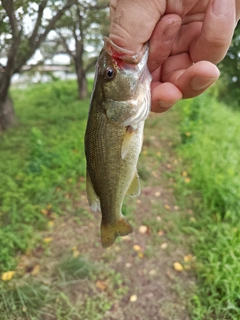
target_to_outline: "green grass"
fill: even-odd
[[[193,241],[193,251],[197,259],[198,290],[192,300],[192,319],[239,319],[240,309],[240,169],[240,113],[233,111],[223,104],[216,102],[215,98],[207,94],[198,98],[187,101],[182,101],[180,108],[182,115],[180,130],[183,144],[178,148],[179,156],[183,161],[177,176],[177,191],[181,206],[194,206],[195,218],[189,218],[185,230]],[[182,174],[183,170],[187,173],[188,183]]]
[[[123,284],[122,274],[116,272],[105,265],[97,264],[93,261],[89,261],[80,257],[74,258],[68,257],[53,268],[51,278],[37,280],[31,277],[26,280],[13,280],[8,283],[0,283],[0,320],[7,320],[15,319],[24,320],[46,320],[50,319],[69,320],[93,319],[102,320],[104,315],[121,296],[127,293],[127,289]],[[95,283],[98,279],[107,285],[107,289],[103,291],[97,289]]]
[[[17,126],[9,130],[0,136],[0,171],[1,175],[0,184],[0,273],[15,268],[17,253],[24,252],[38,241],[34,237],[35,230],[45,228],[49,216],[55,214],[61,214],[63,208],[71,209],[71,202],[65,195],[71,190],[78,190],[75,186],[79,184],[79,177],[85,175],[85,160],[83,146],[84,133],[89,104],[89,100],[79,102],[77,98],[77,88],[75,82],[65,82],[57,81],[55,82],[33,86],[23,90],[13,90],[12,94],[18,121]],[[73,191],[70,196],[75,196]]]
[[[167,172],[174,180],[180,208],[193,209],[194,215],[186,214],[186,220],[166,224],[170,235],[175,238],[177,227],[182,228],[187,234],[196,258],[197,291],[192,296],[190,307],[193,320],[230,319],[238,320],[240,312],[240,161],[240,113],[233,111],[206,94],[196,99],[183,101],[178,106],[181,120],[178,124],[181,137],[181,144],[177,146],[178,158],[178,167],[175,173]],[[89,100],[81,102],[77,99],[76,83],[56,81],[50,84],[37,85],[23,90],[12,90],[18,121],[17,126],[0,135],[0,276],[4,271],[15,270],[18,260],[18,255],[43,242],[36,231],[46,228],[48,220],[66,211],[73,213],[77,223],[81,224],[81,217],[88,214],[82,209],[75,211],[74,200],[82,186],[81,176],[85,175],[85,161],[83,143]],[[126,293],[127,289],[121,275],[108,268],[94,265],[83,257],[67,259],[57,264],[49,284],[43,281],[18,279],[17,275],[8,283],[0,282],[0,313],[3,319],[52,319],[101,319],[117,299]],[[143,222],[152,227],[155,234],[163,226],[153,218]],[[98,280],[107,283],[108,290],[101,292],[95,287]],[[151,170],[140,167],[143,179],[148,180]],[[132,201],[122,209],[131,218]],[[84,284],[87,289],[86,294],[76,295]],[[164,149],[163,156],[152,153],[149,158],[158,156],[160,161],[164,160]],[[113,259],[108,251],[105,260]],[[173,136],[174,148],[179,142]],[[150,169],[159,171],[159,167]]]

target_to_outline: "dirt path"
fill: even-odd
[[[59,290],[68,300],[67,304],[60,294],[50,309],[52,317],[44,316],[44,319],[68,319],[139,320],[185,320],[190,319],[187,309],[187,298],[194,285],[194,281],[189,271],[184,270],[180,272],[176,271],[173,266],[175,262],[181,262],[189,253],[186,240],[179,230],[179,222],[184,213],[176,204],[172,188],[174,181],[171,172],[177,164],[174,153],[173,147],[179,138],[170,117],[174,117],[174,113],[163,115],[150,115],[146,125],[143,150],[139,163],[139,173],[142,178],[142,191],[139,198],[127,202],[124,208],[125,213],[132,222],[134,229],[134,234],[118,240],[112,248],[105,250],[101,249],[99,227],[100,215],[91,212],[88,207],[85,192],[81,192],[79,200],[74,205],[80,214],[78,215],[67,214],[56,221],[53,227],[41,235],[46,239],[51,238],[47,251],[42,254],[36,251],[32,258],[34,264],[40,264],[41,270],[37,277],[41,278],[48,282],[53,283],[55,275],[52,271],[62,258],[72,255],[82,257],[93,265],[97,265],[97,271],[88,279],[73,282],[70,286],[59,286]]]

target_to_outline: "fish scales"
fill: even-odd
[[[105,45],[100,55],[97,63],[95,79],[88,119],[85,137],[85,151],[87,162],[87,194],[89,203],[93,210],[101,210],[102,214],[101,231],[101,238],[103,247],[111,246],[114,242],[116,237],[126,235],[132,232],[132,227],[128,221],[122,214],[121,210],[124,197],[127,194],[131,196],[137,196],[140,192],[139,178],[137,172],[137,163],[142,144],[144,121],[149,113],[150,105],[150,84],[151,78],[148,70],[146,66],[147,56],[147,48],[145,47],[138,61],[135,54],[131,53],[116,46],[107,38],[105,41]],[[146,63],[139,66],[144,58]]]

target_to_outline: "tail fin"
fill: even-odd
[[[131,225],[126,218],[122,215],[121,219],[117,221],[113,224],[101,224],[101,239],[103,248],[106,248],[112,246],[118,236],[125,236],[133,232],[133,229]]]

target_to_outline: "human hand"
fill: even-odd
[[[199,95],[218,79],[219,73],[216,64],[222,60],[228,50],[237,21],[240,15],[240,0],[180,0],[150,0],[146,1],[138,0],[111,0],[111,23],[110,38],[119,46],[136,52],[140,51],[144,43],[149,41],[150,47],[148,65],[153,78],[151,86],[152,92],[152,111],[162,112],[167,110],[180,99],[193,97]]]

